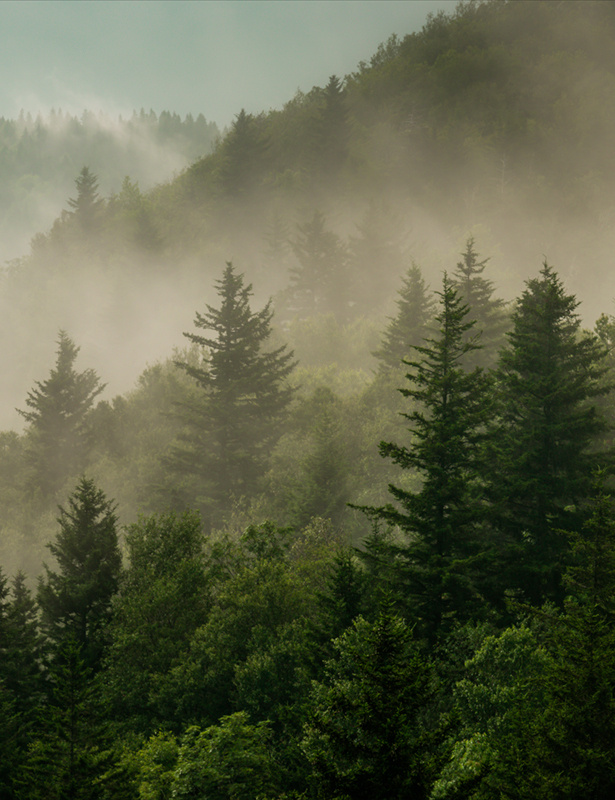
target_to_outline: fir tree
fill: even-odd
[[[183,362],[178,364],[193,378],[202,391],[199,406],[182,409],[188,435],[177,446],[170,462],[176,472],[197,478],[202,487],[200,496],[196,499],[210,524],[218,521],[230,507],[231,499],[248,495],[257,488],[271,445],[280,434],[279,422],[294,393],[287,380],[294,367],[293,354],[284,346],[267,349],[273,313],[268,302],[258,313],[250,309],[251,284],[245,285],[243,277],[229,262],[222,277],[216,284],[221,302],[219,309],[208,305],[206,314],[196,314],[195,327],[214,334],[210,337],[195,333],[184,333],[187,338],[202,349],[202,362],[196,365]]]
[[[380,348],[372,354],[381,361],[381,369],[396,369],[403,368],[403,360],[409,357],[412,349],[420,346],[429,333],[429,325],[432,321],[436,303],[428,290],[419,267],[414,263],[404,277],[397,302],[398,312],[390,321],[384,333]]]
[[[324,679],[314,685],[303,747],[313,769],[317,798],[345,797],[354,800],[394,800],[409,797],[424,797],[425,788],[423,764],[426,733],[420,722],[420,711],[429,696],[429,668],[403,620],[394,613],[390,602],[385,602],[373,624],[360,617],[334,643],[337,656],[326,663]]]
[[[68,199],[68,204],[73,211],[72,213],[80,226],[84,231],[90,233],[96,228],[100,218],[102,206],[102,200],[99,196],[98,191],[98,178],[92,173],[91,173],[88,166],[84,166],[79,175],[75,180],[77,191],[77,197]]]
[[[45,576],[39,579],[38,600],[42,613],[43,629],[56,650],[65,642],[72,641],[78,646],[86,668],[96,669],[99,665],[105,642],[105,628],[110,616],[111,600],[117,590],[121,560],[116,530],[117,520],[113,503],[97,488],[92,480],[83,477],[70,497],[67,509],[60,507],[59,531],[54,542],[47,545],[60,566],[57,573],[45,565]]]
[[[333,232],[327,229],[324,215],[320,211],[315,211],[312,219],[302,225],[298,225],[298,232],[291,246],[298,264],[291,268],[291,278],[289,290],[289,309],[300,317],[310,317],[319,314],[332,314],[344,321],[349,312],[348,297],[348,253],[340,238]]]
[[[484,514],[480,500],[480,463],[485,424],[489,417],[488,382],[480,367],[468,373],[462,365],[465,356],[478,346],[466,337],[475,322],[467,320],[468,308],[464,305],[446,274],[440,298],[440,310],[435,319],[440,327],[438,335],[415,348],[422,360],[405,362],[413,371],[407,375],[411,387],[399,391],[413,402],[414,408],[404,415],[412,424],[413,441],[409,447],[385,442],[380,443],[381,456],[391,459],[404,470],[416,470],[422,479],[422,487],[414,492],[391,484],[388,489],[399,505],[363,508],[374,521],[383,521],[400,529],[405,539],[402,545],[387,544],[385,548],[395,560],[397,576],[411,604],[411,612],[419,622],[422,633],[432,639],[455,619],[468,618],[482,603],[479,588],[482,578],[477,564],[486,556],[486,545],[479,531]]]
[[[26,459],[30,473],[30,485],[33,492],[39,491],[44,498],[54,497],[63,486],[68,478],[76,476],[84,467],[89,444],[87,422],[94,400],[105,388],[94,370],[88,369],[80,373],[75,370],[74,365],[79,349],[64,331],[60,331],[56,363],[47,380],[36,382],[34,389],[29,392],[25,402],[30,410],[17,410],[30,425],[27,436]]]
[[[588,495],[593,465],[601,460],[592,447],[606,427],[594,404],[595,398],[609,390],[604,381],[606,350],[595,336],[582,331],[575,297],[567,294],[555,271],[545,263],[538,277],[527,282],[527,287],[517,302],[507,346],[501,353],[497,374],[501,417],[492,437],[494,464],[490,492],[495,501],[501,529],[510,537],[511,584],[522,589],[533,602],[547,598],[562,600],[561,576],[568,541],[561,530],[578,530],[580,502]]]
[[[493,298],[494,287],[491,281],[483,277],[483,273],[488,263],[488,258],[481,260],[474,248],[474,238],[470,237],[466,243],[466,249],[462,255],[462,261],[458,262],[454,275],[453,282],[464,302],[468,305],[471,316],[477,322],[471,335],[480,335],[481,350],[475,350],[468,354],[467,366],[471,368],[475,366],[492,367],[496,360],[498,351],[504,343],[504,334],[509,322],[502,299]]]

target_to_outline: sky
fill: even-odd
[[[237,0],[4,0],[0,4],[0,72],[5,78],[0,84],[0,117],[16,118],[21,109],[34,115],[56,108],[79,116],[84,109],[128,116],[141,108],[204,116],[224,128],[243,107],[250,114],[280,108],[297,92],[325,85],[332,74],[342,76],[355,70],[360,60],[367,60],[393,32],[401,36],[421,29],[429,13],[455,10],[456,0]]]

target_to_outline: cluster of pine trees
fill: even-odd
[[[547,260],[510,305],[498,297],[473,235],[440,250],[462,251],[444,271],[424,268],[431,232],[482,230],[499,251],[500,274],[509,279],[543,252],[598,265],[610,236],[612,165],[613,7],[610,3],[463,2],[453,14],[432,16],[422,32],[387,42],[357,73],[295,97],[282,110],[254,116],[242,111],[211,154],[148,193],[127,176],[119,192],[103,198],[95,170],[83,166],[65,211],[32,242],[31,253],[0,272],[5,373],[41,375],[39,352],[56,340],[56,361],[20,398],[21,430],[0,431],[0,796],[14,800],[180,798],[323,800],[496,800],[607,800],[615,792],[615,511],[612,498],[615,318],[603,313],[592,332],[584,328],[575,296]],[[133,388],[110,399],[98,370],[79,367],[81,334],[109,337],[117,361],[134,359],[170,319],[185,346],[146,367]],[[48,134],[28,119],[0,124],[11,158]],[[142,115],[129,123],[179,135],[186,125],[172,115]],[[185,318],[182,293],[204,301]],[[94,123],[63,119],[70,130]]]
[[[417,265],[410,266],[398,296],[398,311],[381,335],[378,372],[361,396],[378,421],[375,396],[401,389],[403,421],[395,440],[380,441],[381,469],[369,473],[389,495],[389,502],[354,503],[354,513],[372,526],[358,547],[351,547],[345,524],[333,509],[355,499],[336,483],[340,468],[353,471],[336,449],[343,440],[335,429],[335,406],[341,399],[325,388],[305,396],[291,378],[298,368],[291,350],[274,337],[271,305],[252,310],[252,288],[229,262],[216,285],[219,303],[197,314],[185,356],[166,367],[173,433],[149,491],[161,508],[120,529],[117,505],[89,475],[104,449],[107,460],[123,452],[122,419],[131,413],[126,399],[94,404],[103,387],[95,371],[74,369],[79,349],[65,332],[60,333],[55,368],[25,398],[27,431],[4,447],[5,484],[11,481],[31,514],[42,513],[72,482],[48,547],[54,562],[44,567],[34,591],[22,571],[0,583],[0,699],[4,721],[0,750],[2,792],[8,798],[262,797],[315,798],[543,798],[610,797],[615,787],[614,720],[615,653],[612,600],[615,587],[615,534],[609,472],[612,459],[612,318],[602,317],[594,334],[582,329],[576,301],[547,262],[509,310],[496,296],[471,238],[456,267],[432,296]],[[321,406],[312,452],[293,455],[305,471],[300,493],[286,496],[286,521],[262,519],[263,510],[282,509],[272,464],[284,435],[301,442],[302,417]],[[318,516],[306,500],[333,503]]]

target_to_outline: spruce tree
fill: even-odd
[[[475,323],[468,320],[468,308],[462,302],[449,277],[445,273],[440,299],[440,311],[435,317],[440,332],[415,349],[421,358],[417,361],[404,361],[412,370],[407,376],[410,386],[399,391],[412,402],[410,411],[403,415],[411,422],[412,443],[408,446],[385,442],[380,443],[381,456],[391,459],[403,469],[416,471],[423,485],[415,491],[393,485],[388,488],[398,505],[362,508],[373,520],[398,527],[403,536],[403,544],[385,544],[384,549],[394,561],[394,571],[422,633],[432,640],[456,619],[468,618],[482,605],[480,560],[486,557],[486,545],[481,533],[484,510],[480,499],[480,468],[485,425],[489,417],[488,380],[479,367],[467,373],[462,364],[467,354],[478,346],[466,336]]]
[[[44,499],[53,498],[64,485],[67,479],[76,476],[84,468],[88,449],[88,416],[95,398],[106,388],[92,368],[78,373],[73,366],[80,350],[63,330],[59,334],[56,364],[46,381],[36,381],[35,386],[28,394],[25,402],[29,410],[17,410],[30,425],[27,432],[26,454],[31,492],[40,492]]]
[[[510,539],[510,585],[522,590],[535,603],[547,598],[562,601],[561,575],[568,544],[562,530],[577,530],[580,523],[579,505],[589,492],[592,469],[602,458],[593,448],[597,438],[605,429],[605,422],[596,409],[595,399],[609,390],[604,381],[606,350],[596,336],[582,331],[575,297],[567,294],[555,271],[545,263],[538,277],[527,282],[527,287],[516,304],[507,346],[501,352],[497,375],[500,418],[491,438],[494,457],[490,490],[501,529]]]
[[[430,667],[421,654],[406,623],[395,614],[390,601],[385,601],[373,623],[360,617],[333,643],[337,656],[326,663],[323,680],[313,684],[303,749],[312,766],[317,798],[348,798],[352,800],[392,800],[425,796],[424,766],[427,736],[420,720],[420,712],[429,697]]]
[[[380,360],[381,370],[403,368],[403,360],[411,355],[411,349],[420,346],[429,333],[429,325],[432,321],[435,308],[435,302],[427,287],[419,267],[414,263],[404,277],[397,302],[398,312],[390,321],[384,333],[380,348],[372,354]]]
[[[84,477],[69,498],[67,510],[60,506],[59,531],[55,539],[48,547],[58,563],[59,571],[53,571],[45,564],[45,575],[39,579],[38,600],[42,613],[43,629],[56,652],[65,642],[74,642],[78,648],[86,668],[98,668],[106,640],[105,627],[110,617],[111,601],[117,590],[121,561],[116,528],[117,520],[113,503],[97,488],[92,480]]]
[[[348,255],[346,247],[335,233],[327,229],[324,215],[316,210],[311,219],[303,225],[298,225],[298,232],[292,244],[292,249],[297,263],[291,270],[290,286],[288,290],[289,300],[289,309],[301,318],[331,313],[343,321],[349,314],[348,295]]]
[[[255,313],[250,308],[251,284],[245,285],[243,275],[237,273],[232,264],[228,263],[222,277],[216,284],[221,303],[219,308],[208,305],[206,314],[196,313],[195,327],[213,334],[185,333],[186,337],[201,349],[202,359],[197,365],[179,361],[179,366],[194,378],[201,391],[199,403],[181,408],[187,435],[178,442],[169,464],[177,472],[197,479],[200,494],[192,498],[201,508],[208,523],[219,522],[233,499],[248,495],[257,489],[271,445],[280,434],[279,423],[294,393],[287,379],[294,368],[293,355],[285,346],[268,347],[273,313],[269,303]]]
[[[475,366],[492,367],[497,359],[497,353],[504,343],[504,335],[508,322],[504,301],[498,298],[493,298],[494,285],[491,281],[483,277],[483,273],[488,263],[488,258],[481,260],[474,248],[474,238],[470,237],[466,243],[466,248],[462,256],[462,261],[458,262],[454,275],[453,282],[463,300],[468,305],[472,318],[477,322],[471,335],[480,335],[481,349],[472,351],[467,358],[467,366],[471,368]]]
[[[91,173],[88,166],[84,166],[75,181],[77,192],[77,197],[68,199],[68,204],[73,211],[72,212],[79,225],[85,233],[90,233],[96,228],[99,221],[103,202],[98,193],[98,181],[97,176]]]

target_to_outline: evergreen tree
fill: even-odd
[[[496,502],[500,525],[510,538],[511,583],[524,591],[529,599],[538,603],[545,598],[562,600],[561,575],[568,541],[561,530],[579,530],[579,504],[588,494],[593,464],[601,459],[592,447],[605,425],[594,404],[595,398],[609,390],[603,381],[606,350],[595,336],[581,331],[575,296],[567,295],[556,273],[545,263],[538,277],[527,282],[527,287],[517,302],[507,346],[501,353],[497,376],[500,399],[500,419],[492,436],[494,464],[491,493]]]
[[[219,180],[227,196],[237,201],[248,200],[257,188],[263,171],[263,160],[268,146],[267,141],[261,134],[257,121],[253,115],[246,113],[243,108],[235,119],[220,148],[221,164],[219,171]]]
[[[404,277],[397,302],[398,313],[390,322],[384,333],[380,348],[372,354],[380,360],[381,369],[398,369],[403,367],[402,361],[411,354],[411,349],[420,346],[429,333],[429,325],[432,321],[435,308],[434,298],[429,294],[420,269],[417,265],[413,264]]]
[[[79,225],[85,232],[90,233],[95,230],[100,219],[103,202],[98,193],[98,178],[92,173],[91,173],[88,166],[84,166],[75,181],[77,192],[77,197],[68,199],[68,204],[73,211],[73,214]]]
[[[615,616],[615,527],[613,498],[605,491],[603,474],[592,489],[596,496],[591,501],[591,514],[579,533],[571,537],[572,559],[563,579],[567,594],[562,615],[554,618],[547,634],[547,645],[552,657],[544,674],[545,709],[537,731],[529,768],[545,789],[545,796],[560,797],[569,800],[583,796],[606,800],[615,794]]]
[[[333,74],[322,93],[322,105],[316,121],[315,155],[323,175],[327,180],[336,177],[347,161],[350,132],[345,90],[339,78]]]
[[[370,623],[360,617],[334,643],[337,656],[326,664],[324,680],[314,684],[303,748],[312,766],[317,798],[348,798],[352,800],[395,800],[408,797],[425,798],[426,783],[423,765],[427,736],[419,715],[429,696],[429,666],[421,654],[403,620],[394,614],[390,603],[385,602],[374,622]]]
[[[170,465],[177,471],[198,478],[202,494],[196,499],[209,523],[218,522],[230,507],[231,500],[254,492],[263,473],[270,446],[280,434],[279,422],[294,393],[287,380],[294,367],[293,354],[284,346],[267,349],[273,312],[269,304],[255,313],[250,308],[251,284],[245,286],[243,277],[229,262],[222,277],[216,284],[221,302],[219,309],[208,305],[206,314],[196,314],[195,325],[198,329],[214,332],[212,338],[195,333],[184,333],[187,338],[202,349],[202,362],[196,365],[182,362],[178,365],[195,379],[202,392],[199,407],[183,408],[188,434],[175,451]]]
[[[467,366],[471,368],[475,366],[491,367],[495,364],[497,353],[504,343],[504,333],[509,324],[503,300],[493,297],[494,286],[491,281],[483,277],[483,273],[488,263],[488,257],[481,261],[474,247],[474,238],[470,237],[466,243],[466,249],[462,255],[462,261],[457,264],[453,282],[464,302],[468,305],[471,316],[476,322],[472,335],[480,335],[481,350],[475,350],[468,354]]]
[[[94,370],[88,369],[80,373],[75,371],[74,364],[80,350],[63,330],[59,333],[56,364],[46,381],[37,381],[33,390],[29,392],[25,402],[30,410],[18,410],[30,425],[27,436],[26,459],[30,472],[30,485],[33,492],[39,491],[44,499],[53,498],[64,485],[68,478],[76,476],[85,466],[88,447],[88,415],[95,399],[105,388]]]
[[[41,703],[44,689],[42,667],[42,642],[39,628],[36,602],[26,585],[24,573],[18,573],[14,578],[12,584],[12,596],[7,606],[5,618],[5,638],[6,648],[2,658],[2,679],[6,688],[13,693],[16,709],[19,713],[22,727],[26,727],[31,724],[33,714]]]
[[[394,559],[398,576],[409,599],[422,633],[432,639],[456,618],[468,618],[482,603],[479,588],[483,580],[477,565],[486,555],[486,545],[481,533],[483,511],[480,499],[480,462],[485,423],[489,419],[488,382],[479,367],[467,373],[462,365],[465,356],[478,346],[466,337],[475,322],[467,320],[468,310],[445,273],[440,300],[440,310],[435,318],[440,327],[437,337],[427,339],[425,345],[415,347],[422,360],[404,362],[414,370],[407,376],[411,386],[399,391],[416,405],[404,415],[412,424],[413,441],[409,447],[385,442],[380,443],[381,456],[391,459],[404,470],[416,470],[422,479],[422,487],[414,492],[391,484],[388,489],[400,506],[363,507],[371,518],[400,528],[406,541],[398,546],[391,543],[384,547]]]
[[[338,236],[326,228],[326,220],[321,212],[315,211],[312,219],[303,225],[298,225],[298,233],[291,245],[298,264],[291,269],[291,278],[289,290],[289,309],[301,317],[309,317],[319,314],[332,314],[344,321],[349,314],[348,295],[348,252]]]
[[[75,641],[86,668],[98,668],[106,640],[105,628],[110,616],[111,600],[117,590],[121,561],[116,529],[117,519],[113,505],[91,480],[83,477],[69,498],[68,509],[60,507],[59,531],[54,542],[47,545],[60,566],[57,573],[45,565],[45,576],[39,579],[38,600],[42,613],[42,627],[55,648],[68,641]]]
[[[194,511],[183,515],[165,514],[143,518],[128,527],[126,533],[128,566],[121,578],[119,594],[114,603],[109,632],[110,645],[106,659],[103,683],[103,695],[110,705],[112,715],[125,729],[151,734],[158,727],[179,724],[176,716],[180,698],[165,698],[165,683],[187,649],[195,629],[206,622],[210,601],[203,556],[203,536],[201,520]]]
[[[107,766],[100,752],[109,743],[104,740],[91,672],[84,663],[82,649],[74,638],[66,638],[59,644],[56,659],[49,669],[50,695],[36,740],[30,746],[23,771],[19,776],[23,796],[31,800],[96,800],[101,797],[101,779]]]

